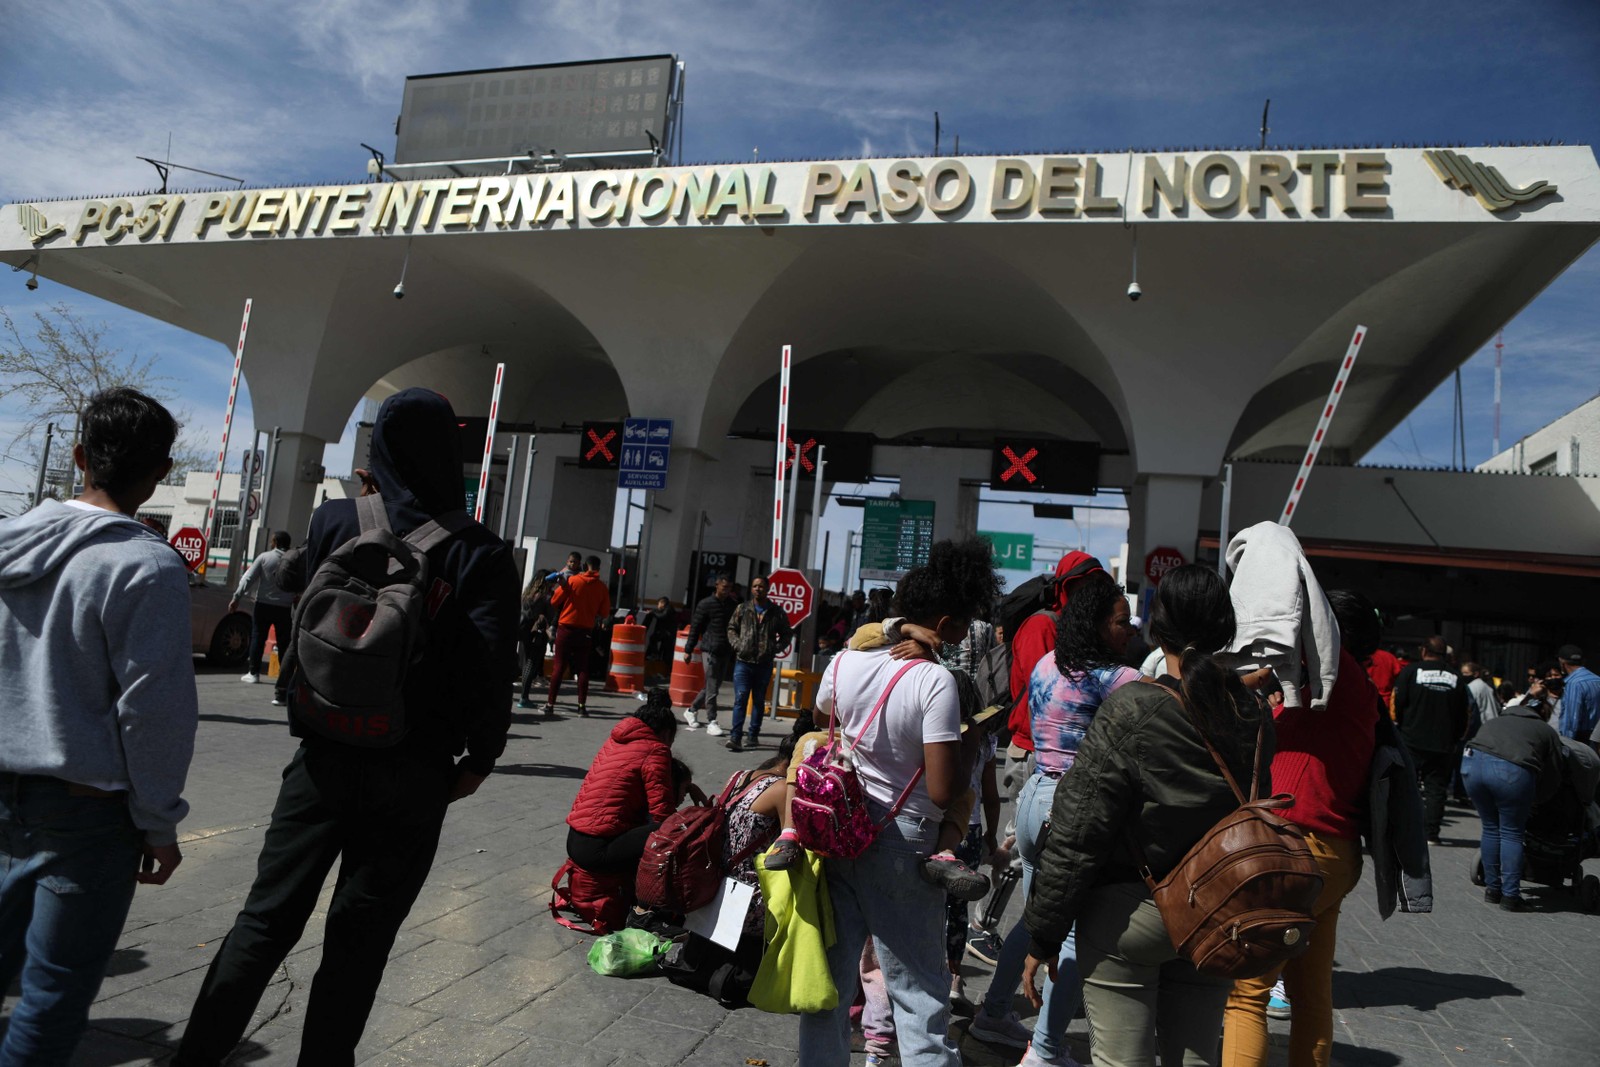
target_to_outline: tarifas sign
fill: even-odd
[[[761,226],[974,221],[979,222],[1221,218],[1314,219],[1385,217],[1390,211],[1391,157],[1384,151],[1317,151],[914,159],[475,176],[362,184],[156,195],[17,207],[17,221],[35,246],[60,238],[78,246],[92,236],[106,243],[204,241],[583,228],[637,228],[745,224]],[[1446,180],[1481,191],[1498,172],[1455,169]],[[1521,197],[1550,189],[1542,184],[1512,191],[1502,180],[1493,192]]]

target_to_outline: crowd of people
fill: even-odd
[[[766,689],[796,635],[758,576],[743,598],[725,577],[693,608],[683,649],[705,664],[704,689],[681,709],[656,687],[608,730],[567,815],[568,861],[605,895],[604,915],[684,938],[680,967],[722,1002],[798,1012],[801,1063],[846,1064],[858,1022],[872,1063],[959,1064],[954,1011],[971,1014],[970,1037],[1019,1049],[1026,1067],[1076,1064],[1065,1036],[1081,1005],[1097,1066],[1267,1062],[1267,1015],[1288,1011],[1291,1063],[1328,1064],[1332,1046],[1332,976],[1340,910],[1370,860],[1381,914],[1431,909],[1430,858],[1453,789],[1478,809],[1486,901],[1521,911],[1529,818],[1561,798],[1581,808],[1584,837],[1600,768],[1600,683],[1574,645],[1515,685],[1430,635],[1409,662],[1383,649],[1379,611],[1356,591],[1323,590],[1288,529],[1267,523],[1242,532],[1226,552],[1231,581],[1198,564],[1170,570],[1155,589],[1146,628],[1099,560],[1071,552],[1032,600],[1004,599],[985,541],[942,541],[891,590],[858,593],[820,631],[816,698],[789,731],[764,739]],[[537,682],[552,716],[569,670],[580,716],[588,717],[598,628],[613,610],[598,557],[576,554],[521,592],[508,545],[465,516],[456,416],[442,396],[412,388],[389,397],[376,415],[365,497],[323,503],[297,549],[283,535],[243,574],[234,599],[256,596],[248,681],[257,681],[268,627],[286,648],[275,694],[300,745],[286,767],[248,896],[206,972],[173,1064],[217,1065],[233,1052],[273,974],[300,940],[334,865],[339,866],[303,1025],[304,1062],[352,1063],[395,939],[431,868],[448,806],[480,788],[504,750],[514,697],[526,708]],[[132,389],[109,389],[87,405],[74,455],[87,491],[5,522],[0,540],[0,860],[0,988],[19,981],[0,1063],[64,1063],[79,1038],[138,883],[163,884],[182,860],[176,833],[198,712],[189,644],[187,576],[175,553],[133,516],[167,472],[178,426],[161,404]],[[1321,882],[1299,925],[1255,964],[1223,971],[1177,936],[1158,896],[1220,820],[1273,793],[1268,807]],[[714,950],[683,931],[684,914],[635,905],[634,874],[675,816],[716,803],[725,817],[721,872],[755,889],[736,947]],[[714,802],[673,748],[681,727],[720,736],[720,686],[734,683],[726,747],[768,757],[732,776]],[[671,654],[681,621],[668,601],[642,611],[651,655]],[[967,1000],[959,969],[966,954],[992,959],[995,975],[981,1004]],[[995,928],[1012,882],[1023,885],[1022,916],[1003,934]],[[1038,1014],[1030,1027],[1014,1007],[1019,990]]]

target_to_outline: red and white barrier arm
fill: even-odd
[[[784,478],[786,462],[788,458],[788,418],[791,360],[792,348],[785,344],[782,348],[782,359],[776,447],[774,500],[771,557],[770,570],[778,570],[782,565],[782,551],[784,531]]]
[[[253,301],[248,297],[245,302],[240,332],[238,339],[223,427],[210,499],[203,528],[203,532],[208,549],[214,539],[213,524],[215,518],[234,413]]]
[[[487,486],[491,470],[492,450],[497,426],[498,408],[500,402],[505,364],[497,362],[482,459],[482,463],[473,517],[475,521],[482,521],[485,505]]]
[[[1294,511],[1297,507],[1361,347],[1367,333],[1366,326],[1358,325],[1355,329],[1353,336],[1335,379],[1302,464],[1296,473],[1295,480],[1279,520],[1279,524],[1287,526],[1291,524]]]

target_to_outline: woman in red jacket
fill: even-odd
[[[1331,590],[1326,594],[1339,625],[1342,644],[1337,678],[1325,709],[1279,707],[1275,711],[1277,748],[1270,771],[1273,789],[1294,795],[1294,806],[1279,813],[1301,827],[1324,875],[1324,887],[1316,905],[1316,927],[1307,950],[1281,968],[1255,979],[1236,981],[1226,1008],[1222,1063],[1226,1067],[1259,1067],[1269,1062],[1266,1007],[1275,981],[1281,972],[1290,1002],[1291,1023],[1288,1063],[1324,1067],[1330,1062],[1332,1043],[1332,974],[1341,901],[1358,883],[1361,867],[1360,827],[1374,742],[1374,729],[1382,709],[1378,694],[1359,661],[1376,649],[1381,634],[1374,605],[1356,592]]]
[[[592,874],[614,874],[635,871],[651,831],[678,807],[673,781],[671,747],[678,726],[667,690],[659,687],[650,690],[645,705],[618,723],[594,759],[569,812],[568,858]]]

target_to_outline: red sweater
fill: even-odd
[[[675,810],[669,746],[639,718],[627,717],[617,724],[595,758],[574,801],[566,822],[576,831],[594,836],[612,837],[642,825],[663,820]]]
[[[1007,722],[1012,734],[1011,744],[1030,752],[1036,747],[1032,737],[1030,707],[1026,695],[1033,670],[1045,655],[1054,653],[1056,642],[1056,615],[1039,611],[1025,621],[1010,640],[1012,658],[1010,672],[1010,688],[1014,706]]]
[[[1355,840],[1360,836],[1360,820],[1374,745],[1374,732],[1380,708],[1378,693],[1360,664],[1345,650],[1341,650],[1338,675],[1326,709],[1280,707],[1275,713],[1277,748],[1271,769],[1274,791],[1294,794],[1295,804],[1281,814],[1305,829],[1322,837]]]

